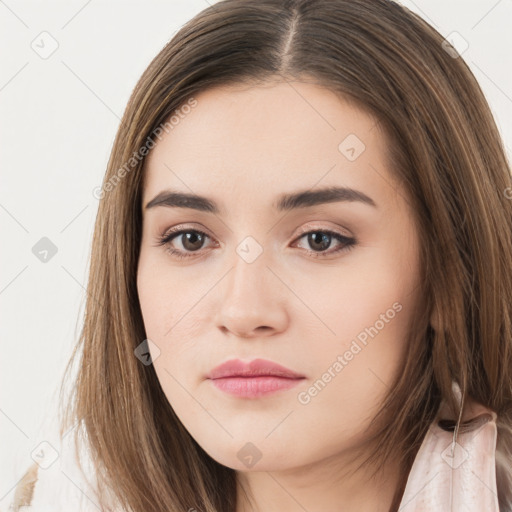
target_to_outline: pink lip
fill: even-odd
[[[214,368],[207,376],[215,386],[225,392],[236,396],[250,398],[255,398],[284,389],[287,389],[294,386],[305,377],[289,369],[271,361],[260,359],[255,359],[249,363],[245,363],[238,359],[230,360]]]

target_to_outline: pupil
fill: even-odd
[[[185,236],[185,242],[183,242],[183,246],[188,250],[195,250],[199,249],[202,244],[202,235],[198,233],[186,233]],[[199,246],[194,246],[194,243],[198,243],[196,242],[199,241]],[[191,242],[191,246],[186,247],[190,244]]]
[[[319,232],[308,235],[309,240],[308,241],[314,249],[316,244],[320,244],[320,247],[315,247],[319,250],[323,250],[328,248],[331,236],[332,235],[330,235],[326,233],[319,233]]]

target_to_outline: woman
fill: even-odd
[[[102,188],[92,250],[85,323],[74,357],[81,355],[77,382],[62,421],[61,465],[33,469],[18,489],[17,505],[72,502],[75,510],[193,511],[398,510],[512,510],[512,202],[511,174],[498,131],[485,98],[466,64],[432,27],[400,5],[384,0],[260,1],[224,0],[206,9],[185,25],[153,60],[135,88],[119,128]],[[84,479],[63,477],[76,458],[66,432],[75,425],[76,453],[83,453]],[[61,497],[72,484],[79,492]]]

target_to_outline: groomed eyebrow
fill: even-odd
[[[348,187],[329,187],[324,189],[306,190],[283,194],[278,197],[277,201],[272,204],[273,208],[280,212],[309,207],[322,204],[336,202],[359,202],[377,208],[377,206],[374,200],[362,192]],[[220,214],[220,206],[212,199],[194,194],[180,192],[169,190],[164,190],[158,194],[144,206],[146,210],[160,206],[169,207],[188,208],[216,214]]]

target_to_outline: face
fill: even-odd
[[[403,363],[407,329],[417,298],[419,282],[418,240],[409,203],[388,169],[386,138],[375,119],[316,84],[276,82],[257,87],[239,86],[210,89],[195,97],[197,103],[157,143],[147,157],[143,195],[143,233],[137,279],[141,308],[154,368],[167,399],[186,429],[210,456],[223,465],[242,471],[270,471],[302,466],[363,448],[367,435],[366,429]],[[289,369],[302,378],[258,377],[208,379],[211,369],[233,358],[249,364],[254,358],[271,361]],[[168,192],[191,194],[208,199],[202,202],[164,198]],[[352,189],[348,192],[314,195],[323,189]]]

